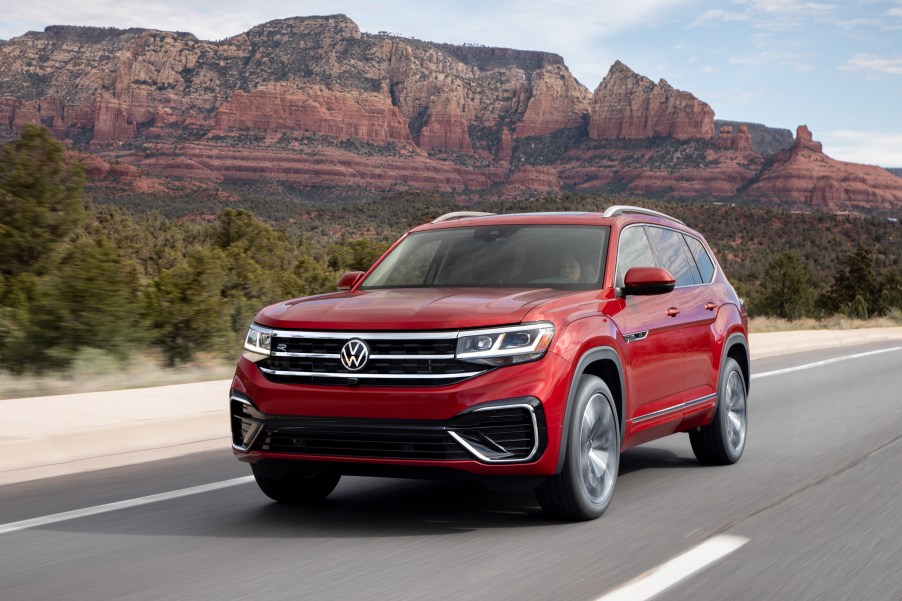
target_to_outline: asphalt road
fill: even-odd
[[[200,600],[312,600],[389,599],[592,600],[716,535],[725,533],[750,539],[746,545],[664,592],[659,598],[671,600],[902,600],[902,349],[796,371],[756,378],[751,385],[749,442],[743,459],[733,467],[701,467],[694,459],[685,434],[625,452],[613,505],[601,519],[587,523],[560,523],[544,518],[530,493],[493,493],[475,485],[346,477],[324,505],[304,510],[270,503],[252,483],[0,534],[0,597],[3,601]],[[224,450],[179,459],[0,487],[0,525],[249,475],[249,469]],[[755,374],[895,345],[887,343],[759,360],[752,365]]]

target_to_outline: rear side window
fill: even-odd
[[[696,283],[693,277],[693,269],[689,262],[687,251],[682,235],[676,231],[657,227],[648,227],[648,233],[663,267],[669,271],[675,278],[677,287],[692,285]]]
[[[615,287],[622,287],[626,272],[632,267],[656,267],[656,261],[643,226],[629,227],[623,230],[620,237]]]
[[[701,275],[702,282],[706,283],[710,283],[714,274],[715,268],[712,260],[701,242],[692,236],[684,235],[684,237]]]

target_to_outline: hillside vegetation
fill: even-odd
[[[95,205],[84,195],[82,170],[44,128],[29,125],[16,141],[2,148],[0,159],[0,367],[15,373],[61,372],[80,362],[121,361],[150,347],[158,350],[170,366],[189,364],[201,353],[234,357],[250,320],[261,307],[282,299],[333,290],[341,272],[367,269],[404,230],[461,207],[452,197],[411,191],[353,203],[314,206],[299,195],[295,202],[271,201],[261,189],[245,196],[245,206],[257,209],[257,215],[243,208],[195,207],[195,213],[216,216],[176,220],[154,212],[137,213],[111,204]],[[792,318],[840,314],[863,318],[876,315],[898,315],[902,308],[902,270],[898,224],[883,219],[788,213],[742,206],[662,202],[604,194],[548,196],[525,201],[489,200],[473,208],[494,212],[573,210],[599,211],[612,204],[639,204],[674,215],[706,235],[721,264],[755,314]]]

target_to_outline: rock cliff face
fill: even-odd
[[[759,154],[770,156],[781,150],[789,148],[794,142],[794,133],[788,129],[768,127],[764,125],[755,123],[742,123],[715,119],[715,133],[727,126],[732,134],[737,127],[745,126],[751,137],[752,150]]]
[[[719,134],[716,140],[716,147],[723,149],[746,153],[753,152],[752,137],[747,125],[743,124],[739,126],[738,134],[734,134],[732,126],[721,126],[719,130]]]
[[[662,79],[657,85],[649,79],[635,73],[618,60],[595,91],[592,104],[589,134],[592,139],[619,138],[645,138],[657,136],[685,139],[699,138],[710,139],[714,137],[714,111],[707,105],[688,93],[675,89]]]
[[[791,148],[777,153],[773,158],[773,165],[745,192],[749,197],[778,198],[817,209],[831,211],[870,211],[877,207],[884,207],[897,211],[902,205],[902,187],[899,179],[886,170],[878,167],[837,161],[823,154],[822,144],[814,140],[808,126],[802,125],[797,128],[795,143]]]
[[[385,191],[407,186],[468,195],[552,193],[571,189],[663,194],[684,197],[739,196],[784,200],[834,210],[896,210],[902,181],[877,168],[862,168],[828,159],[804,129],[792,147],[766,160],[775,150],[787,147],[790,133],[754,124],[717,123],[709,105],[661,80],[656,84],[617,61],[593,94],[573,77],[559,55],[539,52],[430,43],[387,35],[362,33],[354,22],[342,15],[274,20],[219,42],[203,41],[188,33],[149,30],[54,26],[0,43],[0,142],[13,138],[28,123],[42,123],[89,163],[88,173],[98,186],[164,193],[168,188],[215,187],[225,182],[273,180],[299,187]]]

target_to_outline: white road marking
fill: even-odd
[[[751,379],[755,379],[784,374],[827,365],[843,361],[871,356],[884,353],[902,350],[902,346],[898,346],[890,348],[856,354],[834,358],[803,365],[766,372],[752,375]]]
[[[0,534],[8,533],[47,525],[70,520],[134,507],[222,489],[247,483],[254,481],[253,475],[239,478],[223,481],[122,501],[61,513],[0,525]]]
[[[723,534],[709,539],[699,545],[628,582],[600,597],[595,601],[643,601],[648,600],[737,550],[749,541],[747,538]]]

